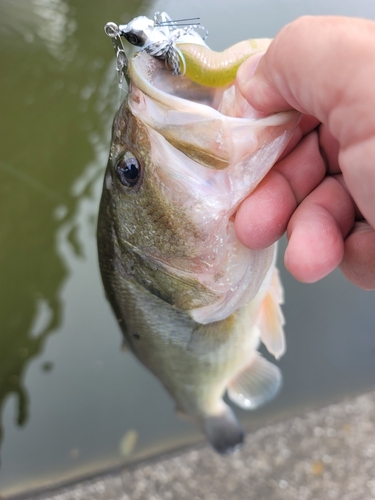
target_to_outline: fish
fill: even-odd
[[[287,144],[299,120],[298,112],[288,111],[266,117],[258,115],[241,96],[235,84],[208,86],[185,76],[175,76],[164,62],[141,50],[130,59],[128,65],[129,90],[113,121],[112,137],[99,211],[97,233],[99,264],[105,291],[122,331],[126,344],[135,355],[161,382],[175,402],[177,413],[195,422],[202,429],[213,448],[222,455],[238,449],[244,441],[244,430],[233,410],[223,399],[226,393],[231,402],[243,409],[255,409],[274,397],[282,386],[280,369],[261,355],[258,350],[261,341],[276,359],[285,353],[284,319],[281,308],[283,292],[275,262],[276,244],[260,251],[247,248],[237,239],[234,228],[235,213],[242,200],[252,192],[274,164]]]

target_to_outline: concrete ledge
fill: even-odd
[[[27,497],[34,500],[169,500],[218,500],[222,499],[239,500],[327,500],[331,499],[348,500],[375,500],[375,393],[370,393],[297,417],[275,425],[268,426],[252,434],[248,434],[246,444],[242,450],[229,457],[219,457],[207,446],[187,451],[175,456],[142,464],[134,468],[103,476],[91,481],[85,481],[68,488],[63,488],[53,493]]]

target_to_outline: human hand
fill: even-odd
[[[303,17],[286,26],[276,37],[254,72],[254,59],[250,58],[238,69],[237,80],[239,90],[254,108],[266,114],[294,108],[305,114],[300,124],[283,156],[257,188],[241,205],[236,215],[235,226],[238,237],[243,244],[251,248],[264,248],[279,239],[286,230],[289,242],[285,253],[285,266],[296,278],[304,282],[314,282],[324,277],[339,265],[346,277],[358,286],[368,289],[375,289],[375,172],[375,22],[355,18],[333,17]]]

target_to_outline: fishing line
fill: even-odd
[[[156,21],[155,25],[169,24],[173,23],[175,24],[179,22],[184,22],[189,21],[200,20],[200,17],[195,17],[193,18],[189,18],[173,20],[169,20],[157,22]]]

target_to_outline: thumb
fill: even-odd
[[[260,62],[253,77],[252,61],[248,60],[240,67],[237,76],[239,90],[252,107],[266,114],[293,108],[305,114],[314,116],[323,123],[328,124],[330,116],[337,106],[344,108],[353,105],[353,97],[361,97],[368,92],[368,81],[373,81],[373,46],[375,35],[375,23],[369,20],[331,16],[304,16],[286,26],[278,33]],[[335,130],[330,130],[340,142],[343,117],[339,116],[334,120]]]
[[[273,81],[273,74],[268,68],[273,65],[269,61],[272,57],[271,47],[278,42],[274,40],[267,52],[263,55],[256,55],[244,61],[237,72],[236,82],[239,91],[249,104],[255,109],[264,113],[269,114],[284,110],[292,109],[292,107],[279,92]]]

